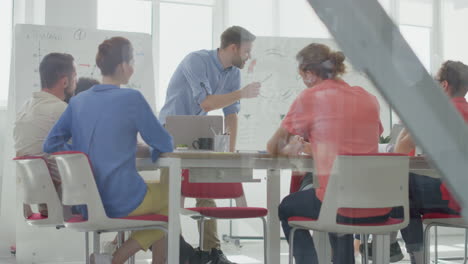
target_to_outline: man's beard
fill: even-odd
[[[245,60],[241,60],[243,59],[239,56],[235,58],[234,57],[232,64],[237,67],[241,69],[243,69],[245,65]]]
[[[64,90],[64,94],[65,96],[64,101],[67,103],[69,103],[69,101],[73,95],[73,92],[69,91],[71,90],[70,87],[68,87]]]

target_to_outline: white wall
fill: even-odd
[[[11,160],[6,152],[5,144],[5,140],[8,136],[8,131],[6,128],[7,116],[7,112],[3,107],[0,111],[0,160],[0,173],[2,173],[2,182],[0,194],[0,235],[0,256],[5,256],[9,255],[9,247],[15,243],[15,214],[16,208],[15,175],[10,173],[6,168]]]

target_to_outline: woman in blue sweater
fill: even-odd
[[[133,73],[133,49],[130,41],[122,37],[113,37],[100,44],[96,59],[96,63],[101,71],[103,77],[101,85],[95,85],[90,89],[72,98],[68,107],[53,128],[44,144],[44,151],[48,153],[66,150],[72,150],[84,152],[88,155],[92,164],[96,182],[107,215],[112,218],[150,214],[159,214],[168,215],[168,193],[167,185],[161,184],[146,184],[136,169],[136,153],[151,155],[152,160],[156,161],[161,153],[172,152],[173,148],[172,138],[159,122],[142,94],[138,90],[121,88],[122,84],[127,84]],[[92,255],[92,261],[98,263],[123,263],[138,251],[153,247],[153,263],[165,263],[165,240],[163,231],[153,230],[133,232],[132,236],[111,256],[96,254]],[[137,134],[141,134],[142,139],[151,147],[139,145],[137,150]],[[71,138],[73,143],[68,143]]]

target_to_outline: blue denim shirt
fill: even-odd
[[[202,50],[193,52],[186,56],[178,66],[171,79],[168,86],[165,104],[161,110],[159,117],[162,124],[165,124],[166,116],[179,115],[206,115],[200,105],[208,95],[230,93],[240,89],[240,70],[236,67],[232,66],[225,69],[222,65],[218,57],[217,50]],[[223,111],[225,116],[234,113],[238,113],[240,109],[240,102],[237,102],[224,108]]]

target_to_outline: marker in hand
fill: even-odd
[[[240,90],[241,92],[241,98],[245,99],[250,98],[254,98],[259,96],[260,92],[261,83],[259,82],[253,82],[244,87]]]
[[[262,81],[259,82],[263,84],[265,82],[271,78],[273,74],[271,74],[267,75]]]

